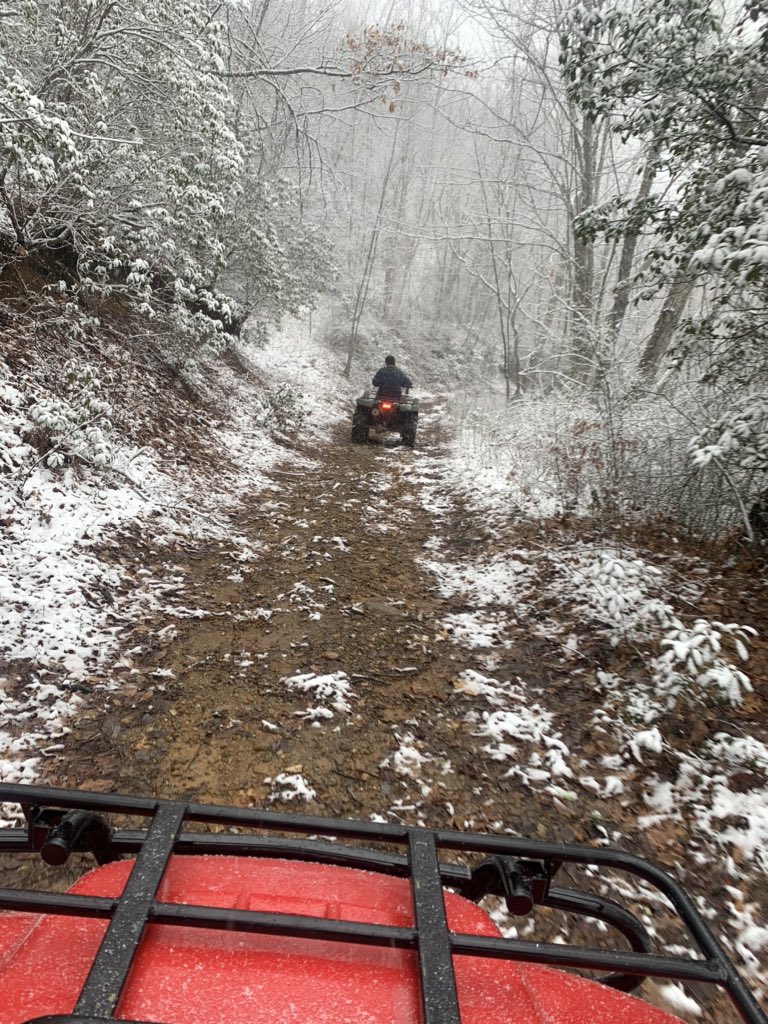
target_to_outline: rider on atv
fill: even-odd
[[[415,446],[419,407],[418,399],[403,395],[403,388],[407,391],[412,387],[412,379],[395,365],[395,356],[387,355],[385,365],[376,372],[372,382],[378,390],[373,396],[368,390],[357,399],[352,425],[351,439],[353,443],[364,444],[369,440],[369,430],[375,430],[378,438],[385,432],[399,432],[403,446],[411,448]]]
[[[395,365],[395,357],[389,354],[385,359],[385,365],[378,370],[373,378],[372,383],[378,390],[378,396],[390,398],[399,401],[402,396],[402,389],[412,387],[412,381],[404,372]]]

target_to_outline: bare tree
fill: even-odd
[[[683,267],[675,275],[666,298],[642,353],[639,364],[640,371],[646,378],[653,379],[670,345],[695,285],[695,275],[688,267]]]
[[[382,181],[376,216],[372,228],[362,275],[359,282],[352,316],[346,364],[343,373],[349,379],[357,345],[360,323],[366,304],[375,262],[389,183],[398,142],[398,132],[396,127],[393,137],[389,158]]]

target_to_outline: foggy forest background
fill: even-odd
[[[675,521],[705,535],[734,535],[759,545],[768,534],[768,350],[765,343],[768,270],[768,117],[764,68],[768,54],[768,7],[760,0],[724,5],[696,0],[567,3],[560,0],[407,0],[376,4],[339,0],[0,0],[0,318],[19,337],[69,344],[106,324],[128,349],[150,342],[166,363],[191,379],[206,359],[223,354],[241,330],[257,345],[288,314],[317,315],[328,349],[329,390],[341,373],[362,383],[386,351],[394,351],[421,387],[455,393],[452,415],[485,459],[514,448],[554,480],[561,509],[583,509],[615,523],[639,513]],[[74,362],[64,383],[68,400],[38,402],[34,417],[50,439],[77,430],[94,466],[105,459],[95,426],[101,406],[86,369]],[[519,499],[523,503],[533,487],[521,469]]]

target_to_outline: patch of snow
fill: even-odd
[[[510,684],[501,684],[495,679],[487,677],[472,669],[461,671],[457,680],[454,684],[454,690],[468,696],[483,696],[491,705],[502,705],[515,698],[522,699],[525,694],[522,686]]]
[[[641,730],[635,733],[627,744],[637,762],[643,762],[641,751],[642,748],[654,753],[661,753],[663,746],[663,740],[658,728],[654,727],[648,730]]]
[[[288,803],[295,801],[311,802],[317,795],[316,790],[311,787],[303,775],[296,773],[280,773],[273,778],[265,778],[265,783],[271,785],[272,789],[267,799],[269,803],[279,802]]]
[[[517,557],[497,557],[490,559],[483,559],[461,563],[453,563],[432,559],[421,559],[422,565],[437,577],[439,593],[444,597],[463,596],[476,607],[519,607],[524,597],[529,596],[532,571],[530,563]]]
[[[421,752],[417,745],[415,738],[412,733],[406,732],[399,740],[399,748],[381,762],[380,767],[389,767],[401,776],[410,776],[417,780],[419,773],[430,758]]]
[[[500,617],[488,613],[472,612],[447,615],[443,621],[443,626],[450,639],[458,644],[471,649],[491,648],[499,644],[503,633]]]
[[[667,1002],[673,1011],[685,1013],[695,1017],[702,1016],[702,1010],[699,1004],[685,992],[681,985],[674,983],[666,983],[658,986],[659,991],[662,996]]]
[[[319,676],[313,673],[306,673],[284,678],[282,682],[289,690],[310,693],[316,698],[330,705],[327,717],[332,717],[331,708],[341,713],[350,714],[351,706],[349,702],[355,695],[351,687],[347,673],[342,670],[337,672]]]

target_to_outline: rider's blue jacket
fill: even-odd
[[[402,388],[408,388],[412,387],[412,381],[404,372],[394,365],[385,365],[378,370],[372,380],[373,385],[378,388],[378,396],[398,399],[402,398]]]

